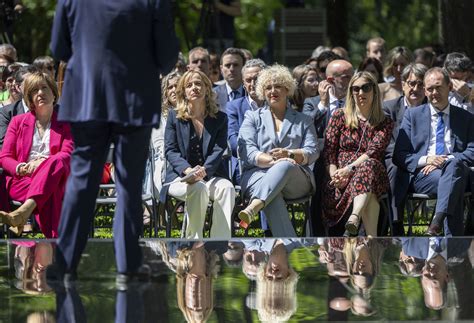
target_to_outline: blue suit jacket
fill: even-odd
[[[169,0],[58,0],[52,32],[51,50],[56,59],[68,62],[61,101],[60,120],[75,122],[92,121],[112,122],[128,126],[158,125],[160,120],[160,105],[161,100],[159,75],[169,73],[176,63],[178,52],[178,43],[174,30]]]
[[[286,111],[281,130],[280,139],[276,135],[271,111],[267,108],[262,108],[255,111],[247,111],[244,121],[240,129],[238,143],[238,147],[239,155],[243,163],[242,183],[246,182],[255,173],[261,169],[257,165],[256,157],[260,152],[268,152],[274,148],[303,149],[308,157],[308,165],[302,166],[310,176],[314,188],[314,179],[310,166],[318,159],[320,152],[318,147],[315,129],[311,118],[295,110],[288,106]]]
[[[164,182],[170,182],[179,177],[184,176],[183,171],[191,166],[186,159],[189,151],[190,131],[190,121],[186,121],[177,119],[175,110],[169,111],[165,133],[165,154],[167,162],[166,178]],[[226,165],[222,158],[224,152],[227,148],[227,117],[225,113],[219,111],[215,118],[208,116],[204,119],[203,142],[203,156],[205,160],[203,167],[205,167],[207,175],[207,179],[217,176],[225,178],[229,178]]]
[[[246,111],[250,110],[250,106],[246,96],[226,103],[226,111],[228,118],[228,141],[229,141],[233,156],[237,158],[237,142],[239,131],[244,119]]]
[[[431,128],[431,116],[429,104],[425,104],[418,107],[408,109],[405,113],[394,148],[393,161],[395,165],[410,173],[415,173],[419,158],[428,154]],[[452,140],[452,155],[462,161],[468,166],[472,166],[474,159],[474,115],[458,107],[450,105],[450,124]]]

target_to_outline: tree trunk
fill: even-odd
[[[474,38],[473,34],[474,28],[474,1],[468,0],[440,0],[439,12],[441,27],[441,42],[444,46],[447,53],[455,51],[464,52],[472,59],[474,59]]]
[[[347,0],[326,0],[327,16],[327,35],[330,41],[332,47],[341,46],[348,50],[348,15]]]

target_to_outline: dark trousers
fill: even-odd
[[[59,228],[59,236],[56,257],[57,264],[63,267],[66,271],[75,272],[79,263],[81,255],[85,247],[94,216],[95,203],[104,166],[111,142],[114,144],[113,162],[115,166],[115,179],[117,194],[117,201],[113,229],[117,271],[123,273],[136,271],[141,264],[142,257],[138,242],[143,226],[143,212],[141,203],[142,187],[151,131],[151,127],[127,127],[116,124],[103,122],[72,123],[72,132],[75,144],[71,162],[71,173],[67,183]]]
[[[436,209],[435,213],[444,213],[448,215],[445,222],[445,234],[450,235],[463,235],[464,194],[469,183],[469,175],[470,169],[464,163],[457,159],[448,159],[441,169],[437,169],[426,175],[417,170],[410,186],[410,191],[418,193],[432,195],[437,197]]]

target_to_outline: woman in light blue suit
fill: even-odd
[[[287,99],[293,95],[296,85],[288,69],[280,65],[274,65],[260,73],[257,83],[257,93],[259,97],[266,100],[266,107],[258,110],[247,112],[239,133],[238,149],[243,168],[241,180],[242,192],[252,200],[249,205],[239,213],[243,226],[247,226],[261,209],[265,211],[272,232],[275,237],[297,236],[291,223],[286,206],[285,199],[294,199],[303,197],[311,194],[315,187],[314,177],[310,167],[319,157],[315,128],[310,117],[293,110]]]

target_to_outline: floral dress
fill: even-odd
[[[322,198],[323,220],[328,227],[334,226],[343,218],[348,216],[351,209],[353,198],[358,195],[369,192],[374,193],[379,197],[389,189],[389,180],[383,160],[385,151],[390,141],[394,122],[388,117],[375,128],[370,127],[369,122],[359,120],[359,128],[351,129],[345,125],[345,117],[343,109],[336,110],[330,120],[326,131],[324,155],[324,165],[335,164],[340,169],[351,163],[365,153],[369,156],[368,160],[359,165],[354,172],[345,188],[339,189],[329,184],[331,180],[327,171],[324,175],[322,191]]]

